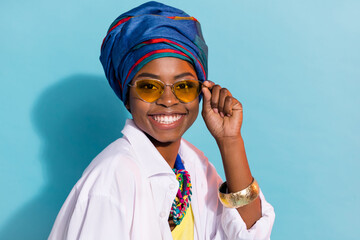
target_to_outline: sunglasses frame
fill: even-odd
[[[137,82],[145,80],[149,80],[157,82],[161,85],[163,86],[163,91],[158,98],[151,102],[149,102],[140,97],[139,93],[135,90],[135,91],[139,98],[140,99],[145,102],[149,103],[153,103],[160,99],[164,92],[166,87],[169,86],[172,92],[176,98],[177,99],[182,103],[184,103],[184,104],[193,102],[195,99],[201,95],[201,90],[203,83],[203,82],[197,79],[187,79],[179,80],[175,82],[172,84],[166,84],[160,80],[156,79],[139,79],[134,82],[134,84],[128,84],[129,87],[135,87],[136,90],[137,84]],[[179,99],[175,93],[174,89],[174,85],[180,82],[184,82],[182,81],[195,81],[199,82],[199,89],[198,94],[193,100],[189,102],[185,102]]]

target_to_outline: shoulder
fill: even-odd
[[[132,147],[128,140],[124,137],[118,139],[109,145],[93,159],[89,166],[84,170],[83,176],[92,173],[101,173],[105,171],[108,173],[111,172],[121,172],[127,169],[135,167],[136,169],[136,164],[135,155]]]
[[[91,229],[90,232],[108,228],[108,226],[112,226],[120,221],[119,218],[128,219],[131,223],[132,212],[135,196],[137,186],[143,183],[144,179],[141,169],[138,165],[132,146],[124,136],[112,143],[96,156],[84,172],[82,176],[73,188],[62,207],[56,219],[51,235],[48,239],[65,239],[64,235],[73,233],[77,235],[79,230],[83,229],[84,220],[88,222],[87,226],[92,223],[97,226],[106,225],[95,229]],[[100,215],[104,220],[99,223],[97,220]],[[120,228],[112,228],[109,232],[115,230]]]
[[[180,154],[185,156],[185,158],[190,158],[203,164],[207,164],[208,163],[208,159],[207,158],[201,150],[200,150],[191,143],[183,138],[182,138],[181,142],[180,151],[179,149]]]
[[[207,179],[216,179],[216,181],[221,181],[221,180],[214,166],[208,159],[203,152],[196,147],[191,143],[188,141],[184,139],[183,138],[181,144],[180,153],[183,157],[184,155],[185,162],[187,158],[190,161],[194,162],[195,165],[197,169],[201,171]]]
[[[116,199],[121,196],[125,192],[130,195],[134,191],[135,185],[141,181],[142,176],[141,169],[137,163],[136,157],[130,144],[124,136],[112,143],[96,156],[90,164],[85,170],[82,176],[75,186],[75,188],[79,194],[79,198],[85,200],[90,196],[107,196]]]

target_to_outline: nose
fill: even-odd
[[[165,85],[163,94],[161,96],[156,102],[157,104],[162,105],[166,107],[170,107],[179,103],[180,101],[177,99],[172,90],[171,85]]]

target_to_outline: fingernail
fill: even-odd
[[[225,116],[223,112],[220,112],[220,116],[223,118]]]
[[[217,108],[213,108],[213,111],[216,113],[218,113],[218,109]]]
[[[225,115],[228,117],[230,117],[232,115],[229,113]]]

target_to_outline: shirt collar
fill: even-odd
[[[129,141],[134,150],[134,151],[138,158],[139,163],[141,164],[144,170],[148,177],[159,174],[173,174],[173,171],[165,160],[152,143],[144,133],[143,131],[138,128],[132,119],[127,119],[125,125],[124,129],[122,131],[123,134]]]
[[[123,134],[129,141],[134,150],[134,151],[137,156],[139,161],[148,177],[150,177],[159,174],[173,174],[172,170],[166,161],[158,151],[143,131],[138,128],[132,119],[127,119],[125,125],[124,129],[122,131]],[[181,157],[186,169],[188,165],[193,162],[193,156],[189,153],[189,148],[191,148],[186,140],[182,139],[180,145],[179,153]]]

